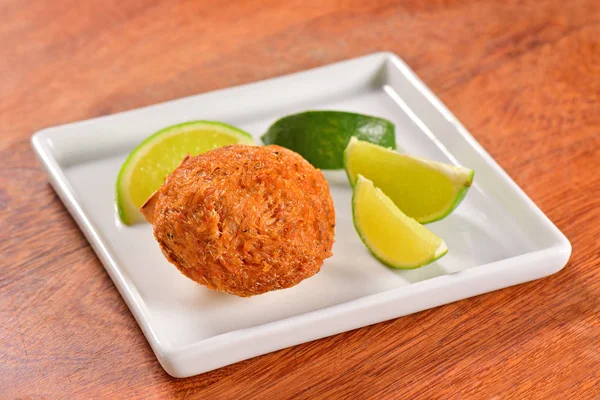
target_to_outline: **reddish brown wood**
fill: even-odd
[[[0,2],[0,289],[0,386],[3,398],[368,398],[513,399],[532,398],[600,399],[600,7],[596,0],[458,1],[321,1],[311,5],[301,1],[247,0],[235,2],[197,1],[30,1],[4,0]],[[573,242],[573,255],[565,270],[551,277],[244,361],[197,377],[177,381],[164,373],[109,277],[50,187],[28,144],[31,133],[44,127],[97,116],[313,67],[379,50],[391,50],[405,59],[527,193]]]

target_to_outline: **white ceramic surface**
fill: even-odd
[[[378,53],[283,77],[204,94],[113,115],[42,130],[33,136],[33,146],[54,188],[90,242],[141,327],[163,368],[177,378],[198,374],[265,353],[553,274],[565,265],[571,253],[570,243],[399,58],[389,53]],[[202,119],[226,121],[259,137],[278,117],[309,109],[335,109],[376,115],[394,121],[399,147],[417,155],[470,167],[476,171],[474,185],[459,208],[447,218],[428,226],[448,243],[449,253],[437,262],[419,269],[406,271],[388,269],[373,258],[360,241],[351,222],[349,186],[343,173],[327,173],[337,212],[335,255],[326,261],[320,273],[293,288],[246,299],[210,291],[188,280],[163,258],[148,224],[126,227],[117,220],[114,203],[114,187],[117,173],[128,152],[141,140],[162,127],[189,120]]]

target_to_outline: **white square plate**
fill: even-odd
[[[164,369],[174,377],[190,376],[279,349],[383,321],[555,273],[565,265],[572,251],[568,240],[505,173],[419,79],[396,55],[388,53],[378,53],[278,78],[176,100],[131,111],[42,130],[33,136],[33,145],[51,183],[96,252],[135,317]],[[119,222],[115,212],[114,189],[117,173],[128,152],[140,141],[162,127],[189,120],[204,119],[225,121],[259,137],[278,117],[309,109],[335,109],[375,115],[394,121],[399,148],[421,156],[469,167],[476,171],[474,185],[459,208],[446,219],[427,226],[447,242],[450,252],[439,261],[417,270],[392,270],[375,261],[358,238],[351,220],[350,203],[351,192],[343,174],[327,174],[336,208],[336,240],[333,250],[334,256],[326,261],[320,273],[292,288],[250,298],[241,298],[208,290],[183,277],[162,255],[148,224],[126,227]]]

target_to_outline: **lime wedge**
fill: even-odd
[[[165,178],[179,165],[186,155],[197,155],[222,146],[233,144],[244,144],[255,145],[254,139],[246,132],[224,123],[209,121],[194,121],[176,125],[162,129],[146,139],[131,152],[121,168],[116,182],[116,199],[119,216],[122,222],[128,225],[138,222],[145,221],[139,209],[150,196],[155,191],[163,184]]]
[[[444,218],[457,207],[465,196],[473,181],[474,171],[463,167],[454,166],[421,158],[407,154],[400,154],[392,150],[363,141],[352,138],[344,152],[345,167],[351,185],[355,182],[359,174],[372,181],[376,187],[380,188],[405,214],[421,223],[429,223]]]
[[[426,228],[413,219],[405,215],[380,189],[375,187],[372,182],[361,175],[358,175],[352,198],[353,220],[357,231],[362,241],[377,259],[389,266],[394,268],[413,269],[431,263],[446,254],[448,250],[444,241]]]
[[[300,154],[318,169],[340,169],[344,168],[343,157],[344,151],[351,137],[355,136],[360,139],[386,147],[395,148],[395,126],[390,122],[381,118],[366,115],[336,111],[310,111],[287,116],[276,121],[261,138],[265,144],[276,144],[290,149]]]

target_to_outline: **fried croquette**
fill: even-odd
[[[189,157],[168,177],[163,185],[142,208],[142,212],[154,226],[154,234],[166,258],[187,277],[208,288],[246,297],[293,286],[318,272],[324,260],[332,255],[335,225],[335,211],[327,183],[322,173],[295,152],[275,145],[261,146],[233,145],[219,148],[195,157]]]

